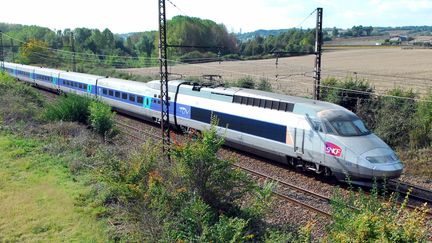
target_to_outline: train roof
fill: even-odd
[[[343,110],[352,113],[342,107],[328,102],[318,101],[311,99],[270,92],[258,90],[249,89],[234,87],[211,87],[201,86],[200,92],[215,94],[220,94],[224,96],[236,96],[249,97],[261,99],[272,100],[295,104],[294,105],[293,113],[304,115],[308,114],[311,116],[316,117],[319,112],[329,110]],[[168,82],[170,92],[174,92],[178,85],[188,81],[182,80],[174,80]],[[159,80],[155,80],[148,83],[147,84],[153,88],[159,89],[160,85]],[[193,87],[192,83],[189,88]]]

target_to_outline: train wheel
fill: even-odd
[[[330,168],[326,167],[324,167],[324,176],[331,176],[332,174],[332,172]]]

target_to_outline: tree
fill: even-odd
[[[46,64],[55,65],[56,63],[55,57],[54,53],[50,50],[47,43],[39,40],[33,39],[32,39],[19,48],[19,55],[18,57],[20,62],[26,64]]]
[[[333,27],[332,33],[332,37],[338,37],[339,33],[339,30],[335,27]]]
[[[364,30],[365,31],[367,36],[370,36],[373,30],[373,27],[371,26],[367,27],[365,27]]]

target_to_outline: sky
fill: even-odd
[[[372,26],[432,25],[432,0],[301,0],[166,0],[167,19],[177,15],[186,15],[208,19],[225,24],[229,32],[248,32],[260,29],[283,29],[295,27],[309,28],[315,25],[315,15],[308,17],[317,7],[323,7],[323,27],[332,27],[349,28],[355,25]],[[4,0],[1,5],[0,22],[45,26],[51,29],[61,30],[68,28],[82,27],[103,29],[108,28],[115,33],[122,33],[157,30],[158,26],[158,0],[75,0],[71,1],[59,0]]]

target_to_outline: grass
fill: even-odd
[[[45,153],[43,149],[44,144],[35,140],[19,138],[10,134],[0,133],[0,242],[35,241],[69,242],[73,241],[84,242],[106,242],[108,239],[106,223],[102,220],[98,220],[96,216],[99,209],[88,204],[80,204],[78,199],[89,192],[90,188],[84,184],[83,180],[76,181],[64,165],[64,158],[56,158]]]

